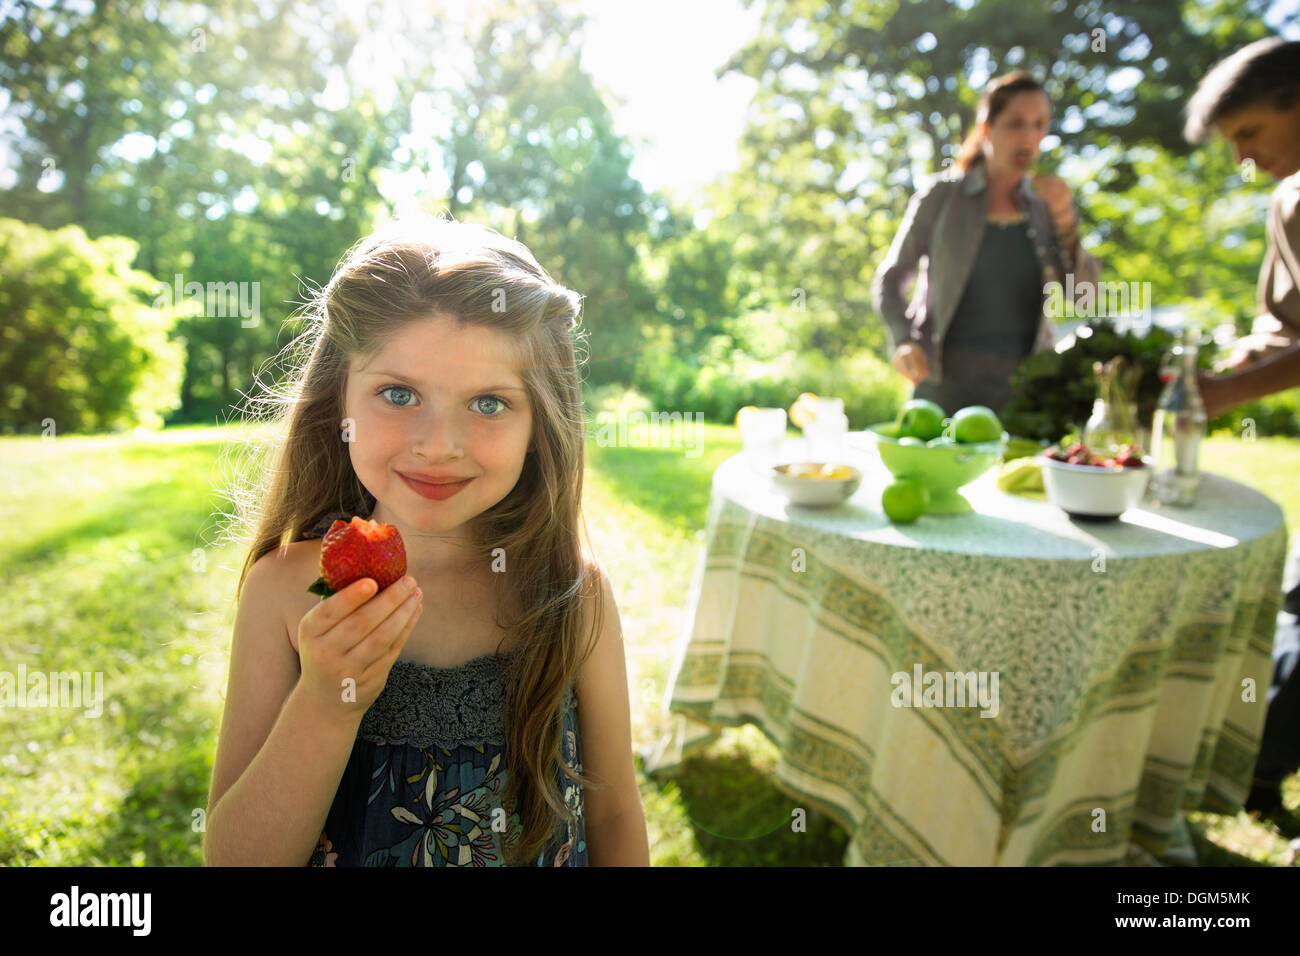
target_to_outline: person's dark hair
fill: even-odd
[[[988,83],[978,104],[976,123],[963,142],[954,166],[965,173],[978,161],[982,160],[982,145],[984,138],[979,125],[985,121],[992,123],[1015,95],[1025,92],[1045,92],[1043,85],[1026,71],[1017,71],[994,78]]]
[[[1300,41],[1287,41],[1274,37],[1250,43],[1217,63],[1202,80],[1186,107],[1185,139],[1193,143],[1203,142],[1209,137],[1211,128],[1221,119],[1243,108],[1267,102],[1277,109],[1289,109],[1300,95]]]

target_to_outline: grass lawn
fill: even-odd
[[[200,865],[202,819],[221,714],[240,554],[212,547],[216,513],[229,507],[212,490],[225,433],[215,428],[186,428],[143,437],[2,438],[9,493],[0,500],[0,564],[7,586],[0,598],[0,670],[103,672],[103,714],[93,720],[75,709],[0,708],[0,865]],[[635,748],[649,747],[659,735],[672,648],[685,625],[687,594],[702,538],[712,470],[740,447],[734,427],[702,426],[700,457],[687,457],[682,450],[601,448],[590,442],[587,515],[593,543],[616,586],[627,644]],[[848,837],[826,818],[810,810],[807,833],[790,832],[790,799],[769,783],[777,751],[753,726],[731,730],[669,782],[640,778],[654,865],[840,865]],[[1283,505],[1289,529],[1300,527],[1300,441],[1215,437],[1204,448],[1207,468],[1257,488]],[[1245,818],[1189,815],[1202,863],[1282,865],[1288,845],[1274,831]],[[1300,781],[1292,777],[1284,793],[1289,807],[1300,807]]]

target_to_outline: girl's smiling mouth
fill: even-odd
[[[399,476],[414,492],[427,499],[442,500],[450,498],[468,485],[472,478],[450,481],[428,482],[413,478],[399,472]]]

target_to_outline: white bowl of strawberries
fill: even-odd
[[[1039,456],[1042,463],[1044,484],[1048,500],[1071,516],[1088,519],[1113,519],[1140,502],[1145,492],[1152,473],[1152,459],[1142,455],[1140,447],[1126,444],[1111,456],[1098,455],[1078,441],[1063,450],[1058,445],[1044,450]]]

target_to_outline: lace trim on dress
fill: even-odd
[[[502,663],[510,659],[515,649],[500,655],[483,655],[457,667],[441,668],[398,659],[391,668],[385,688],[364,715],[357,736],[375,744],[405,744],[421,748],[437,747],[449,750],[461,745],[487,743],[505,747],[505,715],[507,700]],[[567,711],[576,707],[576,696],[571,686],[566,692],[563,705]]]

